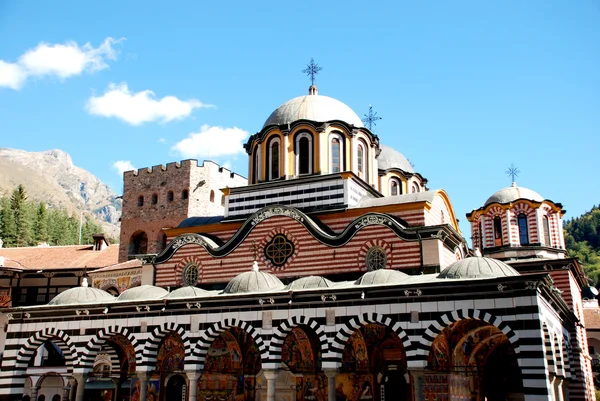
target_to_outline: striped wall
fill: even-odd
[[[332,302],[328,305],[293,305],[286,309],[248,307],[206,311],[188,311],[167,316],[149,313],[141,317],[127,317],[113,319],[105,316],[95,316],[89,320],[79,321],[75,318],[56,321],[49,318],[30,323],[10,323],[2,369],[0,373],[0,394],[22,394],[28,363],[43,340],[49,338],[64,346],[69,372],[84,373],[91,371],[90,363],[110,333],[119,333],[135,344],[138,371],[150,370],[155,363],[160,342],[167,333],[176,332],[182,338],[185,348],[185,366],[188,371],[201,370],[209,346],[219,333],[234,326],[246,331],[254,338],[260,351],[264,367],[277,367],[281,357],[281,347],[286,336],[293,327],[300,326],[315,333],[322,351],[324,368],[335,368],[340,366],[342,350],[349,336],[364,324],[379,323],[389,326],[403,342],[407,356],[409,369],[421,369],[425,367],[431,343],[444,328],[461,319],[480,319],[499,328],[508,338],[516,352],[523,379],[527,401],[550,400],[545,361],[548,345],[542,332],[542,321],[560,322],[555,314],[544,305],[540,295],[500,296],[468,299],[455,294],[446,296],[437,301],[419,301],[419,297],[395,298],[387,301],[382,299],[373,304],[350,302]],[[271,313],[272,326],[263,327],[263,314],[266,310]],[[330,310],[335,314],[335,324],[328,325],[326,317]],[[419,314],[419,321],[411,323],[410,317],[413,310]],[[140,329],[142,319],[149,326],[145,332]],[[549,330],[562,330],[562,327],[549,326]],[[84,334],[79,327],[85,327]]]

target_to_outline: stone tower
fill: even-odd
[[[247,179],[224,168],[210,161],[206,161],[200,166],[196,160],[184,160],[179,163],[175,162],[141,169],[124,173],[123,205],[121,222],[119,262],[123,262],[135,254],[156,254],[163,250],[167,241],[162,229],[176,227],[186,218],[198,216],[223,216],[225,198],[220,189],[247,185]]]

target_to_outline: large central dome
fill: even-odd
[[[316,88],[311,87],[309,95],[294,98],[284,103],[275,110],[264,123],[263,128],[272,125],[288,124],[295,121],[304,119],[319,122],[325,122],[335,120],[340,120],[357,127],[363,127],[363,123],[357,114],[347,105],[333,98],[317,94]]]

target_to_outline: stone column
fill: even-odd
[[[69,380],[69,393],[68,400],[74,400],[75,396],[75,391],[77,382],[75,378],[71,377]]]
[[[338,373],[338,369],[325,369],[324,372],[328,379],[328,401],[336,401],[336,378]]]
[[[32,387],[31,390],[31,400],[33,401],[37,401],[38,394],[39,388],[40,387]]]
[[[275,401],[275,385],[276,385],[275,381],[277,377],[278,373],[278,371],[272,370],[264,370],[263,372],[264,376],[267,381],[267,397],[266,401]]]
[[[70,399],[70,392],[71,388],[68,384],[67,386],[63,387],[63,390],[62,401],[69,401]],[[69,382],[70,384],[70,381]]]
[[[137,376],[140,381],[140,401],[146,401],[147,399],[147,395],[148,379],[147,372],[139,372],[138,371]]]
[[[186,374],[189,381],[188,396],[188,400],[191,401],[196,401],[197,397],[198,379],[200,377],[200,373],[195,371],[193,372],[187,372]]]
[[[83,374],[75,374],[74,376],[77,381],[77,386],[75,398],[75,401],[83,401],[84,397],[85,385],[85,375]]]

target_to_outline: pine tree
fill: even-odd
[[[5,197],[0,200],[0,237],[3,241],[3,246],[9,247],[14,245],[16,238],[16,230],[17,232],[13,211],[11,207],[10,200]]]
[[[40,202],[40,203],[37,209],[36,218],[35,230],[36,240],[37,243],[46,243],[49,241],[48,224],[48,214],[46,206],[44,202]]]
[[[23,186],[19,185],[13,192],[11,199],[11,208],[13,212],[16,228],[16,235],[15,244],[18,246],[26,246],[30,244],[32,236],[31,233],[31,224],[30,217],[26,203],[27,199],[26,192]]]

